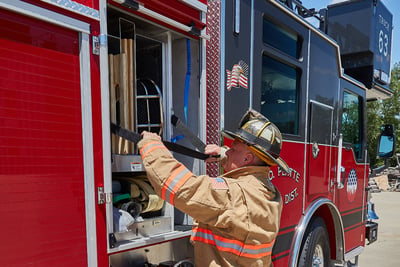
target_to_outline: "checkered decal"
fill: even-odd
[[[347,193],[348,199],[351,203],[352,202],[354,201],[357,189],[357,175],[355,169],[352,169],[349,173],[347,180]]]

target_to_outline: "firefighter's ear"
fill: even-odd
[[[244,159],[245,163],[251,163],[253,161],[254,157],[255,156],[251,153],[246,153],[245,157]]]

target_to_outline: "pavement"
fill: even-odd
[[[378,223],[378,239],[373,244],[367,245],[361,255],[360,254],[358,265],[361,267],[400,267],[400,251],[399,253],[400,245],[400,192],[393,192],[383,191],[378,193],[372,193],[372,197],[371,202],[375,203],[375,210],[379,218],[376,222]]]

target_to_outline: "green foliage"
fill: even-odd
[[[395,153],[400,153],[400,83],[400,63],[396,63],[391,72],[391,78],[390,87],[393,91],[393,96],[387,99],[380,101],[367,102],[367,145],[371,168],[383,164],[383,160],[379,160],[376,158],[378,137],[380,133],[379,129],[382,124],[393,124],[394,126],[396,137],[396,149]],[[397,164],[396,160],[392,158],[391,165],[394,166]]]
[[[377,155],[377,147],[378,139],[380,132],[380,127],[383,123],[383,117],[380,111],[381,105],[380,101],[372,101],[367,103],[367,143],[368,155],[370,162],[371,167],[376,167],[374,166],[382,165],[383,161],[378,159],[376,155]]]

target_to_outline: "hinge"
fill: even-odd
[[[109,244],[110,248],[114,248],[116,243],[117,243],[117,240],[114,234],[115,233],[109,233]]]
[[[100,41],[98,36],[92,36],[92,53],[95,55],[99,55],[100,53]]]
[[[111,203],[112,195],[111,193],[105,193],[104,191],[104,187],[97,187],[98,203],[98,205],[106,204],[107,203]]]
[[[131,9],[138,10],[139,8],[139,3],[137,1],[131,0],[113,0],[113,1],[118,3],[122,5]]]
[[[190,33],[194,35],[199,37],[201,34],[201,30],[197,28],[196,27],[194,22],[192,20],[190,25],[188,25],[192,28],[189,30],[189,34]]]

